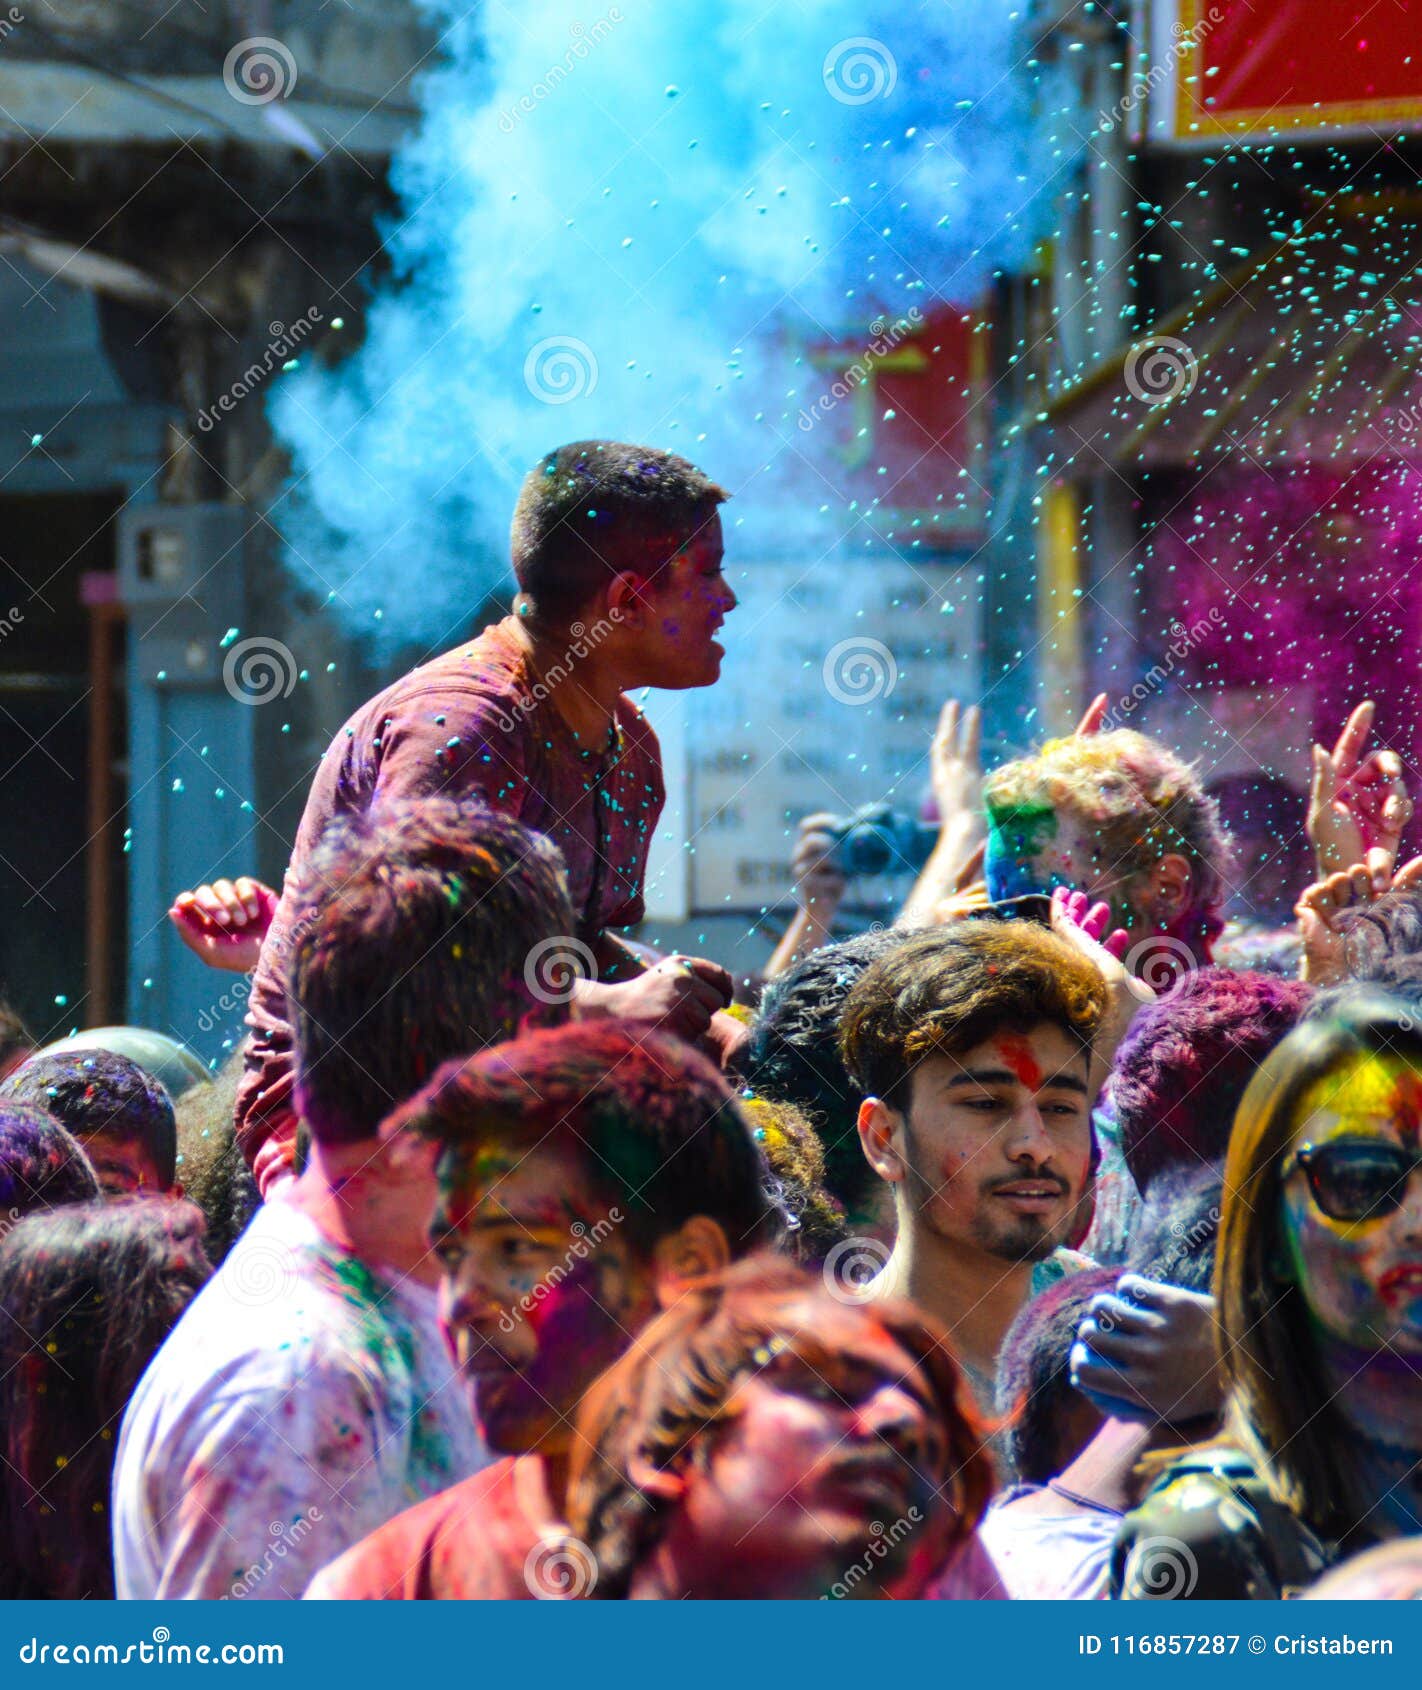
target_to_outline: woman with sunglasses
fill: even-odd
[[[1113,1594],[1129,1597],[1274,1597],[1311,1582],[1324,1565],[1376,1542],[1422,1531],[1422,1033],[1405,1004],[1360,987],[1319,1006],[1262,1064],[1241,1101],[1227,1155],[1215,1281],[1226,1404],[1227,1442],[1177,1458],[1122,1527],[1113,1554]]]

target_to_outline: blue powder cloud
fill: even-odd
[[[478,600],[507,580],[506,524],[521,475],[540,453],[566,439],[607,435],[667,446],[700,462],[735,493],[733,545],[823,543],[840,513],[791,494],[793,454],[807,449],[794,417],[825,381],[797,353],[806,340],[869,338],[871,321],[977,299],[995,267],[1019,264],[1044,231],[1046,186],[1077,146],[1085,123],[1069,121],[1033,66],[1021,11],[995,0],[942,0],[916,6],[756,0],[541,0],[537,8],[490,3],[473,22],[462,0],[419,0],[443,36],[443,62],[421,82],[424,118],[393,164],[400,209],[383,232],[394,276],[370,298],[364,344],[339,367],[306,366],[283,379],[272,398],[273,425],[293,456],[293,481],[275,509],[295,576],[383,646],[414,640],[434,648],[458,636]]]

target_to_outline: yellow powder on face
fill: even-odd
[[[1383,1136],[1415,1144],[1422,1126],[1422,1071],[1411,1060],[1392,1054],[1359,1054],[1313,1083],[1300,1100],[1298,1142],[1326,1143],[1342,1137]]]

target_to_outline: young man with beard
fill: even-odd
[[[543,1584],[544,1548],[562,1532],[574,1412],[584,1392],[686,1284],[773,1240],[779,1229],[765,1189],[765,1168],[746,1119],[723,1080],[705,1058],[672,1037],[625,1023],[595,1021],[531,1034],[464,1063],[449,1063],[383,1131],[388,1142],[412,1136],[440,1143],[440,1203],[430,1232],[442,1265],[441,1317],[448,1343],[471,1390],[476,1418],[487,1445],[506,1459],[396,1518],[318,1574],[306,1595],[340,1599],[525,1598],[558,1593]]]
[[[291,1099],[292,1057],[286,974],[291,937],[306,913],[300,893],[306,861],[332,818],[396,798],[475,798],[551,838],[565,860],[575,920],[548,969],[551,988],[574,995],[580,1013],[641,1018],[727,1051],[742,1036],[739,1023],[721,1013],[733,990],[728,972],[704,959],[672,957],[648,966],[610,931],[641,921],[647,850],[666,798],[657,737],[627,694],[640,687],[684,690],[714,684],[725,652],[714,636],[737,601],[722,572],[721,488],[688,462],[665,451],[608,441],[582,441],[552,451],[527,475],[514,513],[511,542],[518,612],[402,677],[358,710],[328,748],[308,797],[284,889],[256,967],[247,1021],[252,1031],[236,1112],[238,1140],[264,1194],[291,1172],[296,1122]]]
[[[914,935],[870,968],[852,991],[845,1008],[841,1036],[845,1067],[864,1096],[858,1125],[865,1156],[893,1192],[897,1224],[895,1247],[865,1295],[908,1298],[946,1327],[983,1412],[992,1414],[998,1349],[1012,1321],[1033,1291],[1033,1267],[1086,1231],[1094,1154],[1090,1115],[1092,1042],[1108,1010],[1108,985],[1089,957],[1062,936],[1028,921],[963,921]]]

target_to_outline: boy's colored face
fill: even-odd
[[[943,1554],[945,1438],[932,1390],[914,1361],[867,1309],[817,1297],[806,1300],[803,1325],[763,1347],[761,1364],[736,1387],[725,1419],[702,1434],[711,1444],[705,1458],[691,1461],[671,1531],[681,1539],[680,1563],[691,1594],[814,1597],[833,1591],[837,1580],[877,1542],[872,1578],[851,1580],[846,1594],[918,1596]]]
[[[989,809],[987,842],[984,869],[989,898],[995,901],[1038,893],[1048,893],[1058,885],[1073,885],[1047,859],[1059,831],[1057,813],[1049,806],[1025,806]]]
[[[530,1149],[504,1152],[486,1147],[474,1156],[447,1150],[439,1161],[440,1196],[430,1234],[441,1262],[440,1322],[449,1348],[472,1390],[475,1415],[488,1446],[499,1453],[552,1452],[567,1444],[570,1414],[591,1382],[620,1355],[658,1306],[651,1271],[620,1231],[621,1212],[593,1189],[582,1157],[568,1144],[549,1142]]]
[[[723,573],[724,544],[720,517],[714,513],[693,537],[676,548],[658,568],[642,593],[647,625],[639,654],[645,677],[640,683],[675,690],[711,685],[719,678],[725,648],[715,637],[726,617],[738,602]]]
[[[1091,1146],[1087,1053],[1057,1025],[1043,1023],[1024,1032],[1002,1032],[961,1055],[935,1054],[924,1057],[913,1072],[902,1131],[902,1151],[907,1170],[903,1191],[914,1223],[933,1233],[1010,1263],[1040,1260],[1071,1238],[1089,1181]]]
[[[1401,1204],[1363,1220],[1349,1221],[1330,1218],[1315,1199],[1305,1170],[1296,1166],[1283,1185],[1283,1226],[1291,1273],[1316,1323],[1332,1337],[1362,1350],[1378,1350],[1385,1345],[1399,1353],[1422,1353],[1422,1172],[1414,1170],[1403,1187]],[[1416,1156],[1422,1136],[1422,1072],[1404,1057],[1360,1054],[1316,1083],[1302,1100],[1292,1149],[1347,1144],[1363,1147],[1394,1146]]]
[[[994,901],[1034,894],[1049,894],[1058,887],[1078,889],[1110,905],[1113,926],[1130,931],[1141,922],[1126,893],[1127,873],[1107,860],[1092,827],[1068,810],[1057,810],[1045,804],[988,808],[988,832],[984,872],[989,898]]]
[[[164,1195],[172,1188],[162,1180],[157,1167],[140,1146],[116,1134],[104,1132],[83,1134],[80,1141],[106,1198]]]

